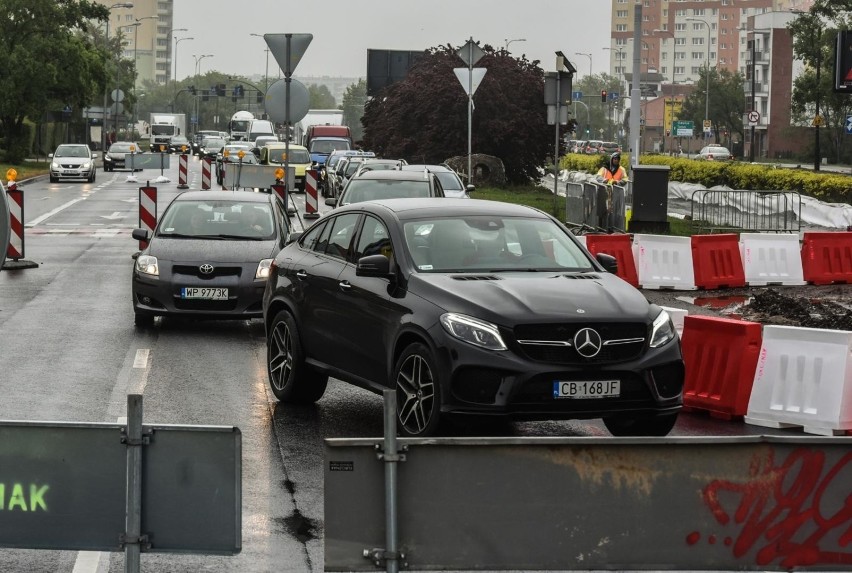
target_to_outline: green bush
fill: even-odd
[[[677,158],[664,155],[643,155],[639,162],[644,165],[670,165],[670,181],[697,183],[709,187],[724,185],[734,189],[795,191],[827,202],[852,203],[852,177],[833,173],[815,173],[807,170],[780,168],[772,164],[754,164],[731,162],[716,162]],[[576,154],[569,154],[562,158],[560,165],[565,169],[596,173],[600,166],[599,157]],[[623,156],[622,165],[630,165],[627,157]]]

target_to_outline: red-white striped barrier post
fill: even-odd
[[[208,157],[204,157],[202,161],[202,179],[201,186],[202,190],[207,190],[211,189],[211,159]]]
[[[157,188],[149,186],[139,187],[139,227],[148,231],[150,236],[152,236],[157,223]],[[140,250],[144,250],[148,245],[148,241],[139,241],[139,246]]]
[[[319,207],[317,193],[317,170],[311,169],[306,170],[305,179],[305,200],[306,210],[305,219],[312,219],[319,218]]]
[[[180,189],[188,189],[187,180],[188,161],[186,153],[182,153],[179,157],[179,182],[177,188]]]
[[[23,191],[18,189],[15,180],[8,181],[7,194],[9,207],[10,221],[10,239],[7,254],[8,259],[16,261],[24,257],[25,246],[24,237],[24,200]]]

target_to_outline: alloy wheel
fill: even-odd
[[[292,337],[289,327],[285,322],[281,321],[275,325],[270,336],[271,345],[273,352],[269,359],[269,368],[271,383],[276,390],[281,391],[290,383],[293,373]]]
[[[397,400],[399,407],[398,415],[399,421],[408,434],[415,435],[421,434],[429,424],[433,412],[435,396],[434,379],[430,367],[421,355],[413,354],[406,359],[401,366],[397,378]]]

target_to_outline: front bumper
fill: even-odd
[[[657,349],[645,348],[634,359],[623,361],[557,363],[531,359],[507,339],[508,351],[488,351],[461,341],[447,334],[439,324],[429,332],[436,344],[436,354],[444,400],[443,411],[460,414],[503,415],[521,419],[589,419],[620,415],[635,417],[648,417],[676,413],[681,409],[684,375],[684,366],[677,338]],[[554,398],[554,382],[593,382],[620,380],[620,396],[614,397],[578,399],[579,398]]]
[[[217,275],[212,278],[202,278],[197,269],[204,261],[196,263],[183,263],[179,265],[165,264],[161,263],[159,279],[133,271],[132,286],[133,306],[135,311],[160,316],[181,316],[195,318],[240,319],[262,318],[262,300],[266,279],[258,280],[254,278],[258,263],[239,263],[217,265]],[[181,299],[181,291],[182,287],[228,288],[228,300]]]
[[[50,174],[52,178],[59,179],[89,179],[95,171],[95,167],[94,166],[84,169],[80,167],[72,166],[74,167],[63,166],[58,169],[50,168]]]

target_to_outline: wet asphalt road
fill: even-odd
[[[313,408],[278,404],[268,389],[265,365],[265,341],[261,321],[158,321],[152,329],[135,329],[130,301],[131,255],[138,249],[129,232],[136,227],[138,188],[145,181],[126,182],[127,173],[99,173],[95,184],[39,181],[25,183],[26,258],[37,263],[39,268],[0,273],[0,420],[115,422],[125,415],[126,393],[144,394],[145,423],[234,425],[242,431],[242,553],[232,557],[143,554],[141,567],[147,572],[232,571],[236,572],[323,571],[323,499],[322,440],[331,437],[373,437],[382,434],[381,397],[332,381],[324,398]],[[0,549],[0,571],[98,573],[124,571],[122,554]],[[608,436],[600,421],[586,422],[454,424],[449,431],[455,435],[558,436]],[[774,433],[761,428],[694,415],[683,415],[672,435],[737,435]],[[713,313],[676,298],[684,293],[646,292],[650,300],[703,313]],[[167,173],[174,181],[158,185],[160,211],[176,193],[177,163]],[[200,189],[200,164],[190,160],[190,188]],[[295,196],[296,205],[304,213],[304,196]]]

